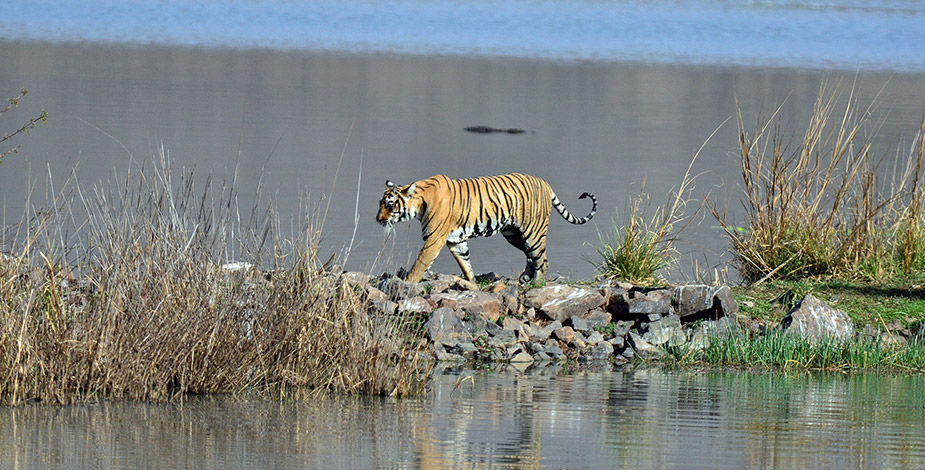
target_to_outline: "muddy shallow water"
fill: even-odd
[[[425,396],[401,400],[373,397],[344,397],[316,400],[281,400],[216,396],[188,398],[181,403],[165,404],[115,402],[59,407],[33,405],[0,409],[0,468],[381,468],[683,468],[726,469],[849,468],[853,469],[920,468],[925,464],[925,386],[923,378],[885,375],[801,374],[604,369],[565,374],[555,366],[521,371],[511,368],[493,372],[449,368],[436,373]]]

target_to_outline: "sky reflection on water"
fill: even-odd
[[[925,33],[925,3],[907,0],[894,2],[862,0],[803,1],[605,1],[533,0],[448,2],[419,0],[361,1],[222,0],[191,2],[176,0],[47,0],[0,3],[0,39],[18,39],[259,48],[452,55],[463,54],[565,60],[591,60],[666,63],[778,66],[855,70],[925,71],[925,57],[920,46]]]

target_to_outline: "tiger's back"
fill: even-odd
[[[519,279],[523,282],[544,278],[547,270],[546,255],[546,237],[551,208],[555,208],[569,223],[580,224],[587,222],[596,213],[597,201],[593,195],[584,192],[579,198],[591,197],[593,204],[591,212],[585,218],[575,218],[563,207],[549,185],[544,180],[531,175],[512,173],[503,175],[461,179],[451,179],[443,175],[438,175],[404,186],[397,186],[387,181],[377,220],[388,227],[397,222],[413,218],[421,219],[424,245],[408,276],[409,281],[417,283],[443,246],[447,245],[467,279],[474,280],[469,259],[467,240],[474,237],[489,236],[501,232],[507,241],[525,253],[528,265]]]

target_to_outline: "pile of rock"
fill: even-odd
[[[679,345],[690,342],[693,347],[703,347],[708,337],[706,330],[715,329],[721,332],[738,326],[736,319],[738,308],[729,287],[697,285],[662,288],[644,288],[621,283],[604,282],[592,285],[572,285],[552,283],[529,290],[508,280],[489,275],[487,284],[482,287],[454,276],[437,275],[417,284],[407,283],[396,277],[386,276],[372,278],[358,271],[343,274],[343,280],[364,295],[370,309],[382,315],[412,315],[427,319],[424,327],[436,359],[450,361],[475,360],[515,362],[556,361],[574,359],[583,362],[602,360],[625,362],[637,356],[647,357],[658,354],[665,345]]]

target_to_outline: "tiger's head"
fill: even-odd
[[[380,202],[379,210],[375,220],[389,230],[396,223],[415,218],[417,214],[417,207],[412,201],[416,188],[415,182],[405,186],[396,186],[393,182],[386,180],[386,189]]]

